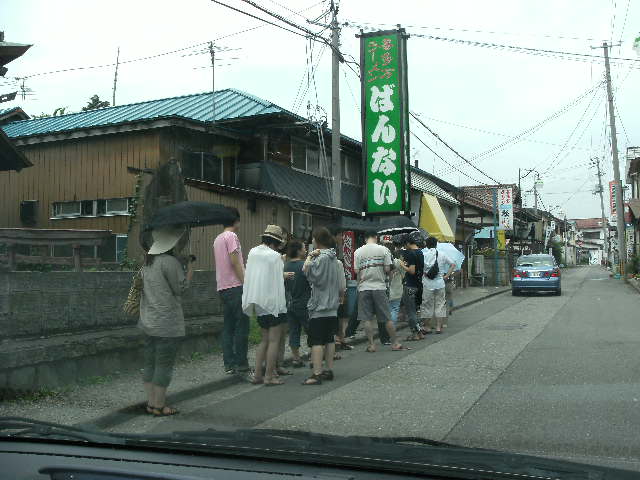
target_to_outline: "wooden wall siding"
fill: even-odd
[[[128,224],[128,217],[122,216],[57,220],[50,220],[53,202],[133,196],[136,178],[126,170],[128,166],[139,168],[155,168],[160,160],[158,131],[142,131],[58,142],[54,142],[23,147],[24,153],[34,165],[19,172],[8,172],[0,175],[0,227],[22,227],[19,217],[19,206],[21,200],[38,200],[38,221],[36,227],[45,228],[109,229],[119,233],[126,233]]]
[[[203,190],[187,185],[187,193],[189,200],[216,203],[235,207],[239,210],[241,217],[240,230],[238,234],[242,247],[245,260],[249,250],[260,243],[260,237],[267,224],[276,223],[289,231],[291,227],[290,222],[290,208],[286,203],[276,200],[258,199],[256,203],[256,212],[251,212],[248,208],[248,198],[237,194],[225,194]],[[191,251],[198,258],[194,268],[202,270],[214,270],[214,262],[212,248],[213,240],[224,229],[220,226],[210,226],[201,228],[192,228],[191,233]]]

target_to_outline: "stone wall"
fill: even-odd
[[[135,325],[138,319],[124,314],[121,307],[128,294],[133,272],[12,272],[0,274],[0,339],[10,339],[49,336],[59,334],[69,334]],[[215,287],[215,273],[211,271],[197,271],[194,275],[192,285],[183,298],[185,317],[195,317],[216,316],[221,314],[221,305]]]
[[[133,273],[129,272],[12,272],[0,274],[0,398],[13,395],[17,392],[59,387],[76,382],[88,377],[106,375],[142,367],[142,335],[136,327],[137,317],[127,317],[122,311],[122,305],[128,293]],[[215,273],[210,271],[196,271],[191,286],[183,298],[187,334],[181,349],[183,354],[211,351],[217,343],[222,328],[221,305],[215,286]]]

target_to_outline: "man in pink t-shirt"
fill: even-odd
[[[240,215],[237,209],[230,207],[236,216],[234,221],[223,225],[225,230],[217,236],[213,244],[215,264],[217,288],[222,301],[224,321],[222,341],[224,367],[227,374],[248,372],[249,368],[247,358],[249,327],[249,318],[242,312],[242,298],[244,278],[244,261],[241,246],[237,234],[240,223]]]

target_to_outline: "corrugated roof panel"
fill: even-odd
[[[443,200],[455,205],[459,204],[456,198],[426,177],[416,172],[412,172],[411,179],[412,187],[425,193],[433,195],[439,199]]]
[[[85,128],[110,125],[133,121],[147,120],[170,116],[177,116],[199,121],[210,121],[213,115],[212,92],[203,93],[162,99],[117,106],[53,117],[12,122],[2,127],[6,134],[11,138],[66,131]],[[235,89],[228,89],[214,92],[216,120],[224,120],[259,115],[285,112],[285,110],[269,102]]]

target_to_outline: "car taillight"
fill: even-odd
[[[512,277],[515,278],[523,278],[527,276],[527,272],[525,271],[521,271],[514,269],[512,271]]]
[[[550,276],[553,277],[560,277],[560,270],[557,268],[552,271]]]

